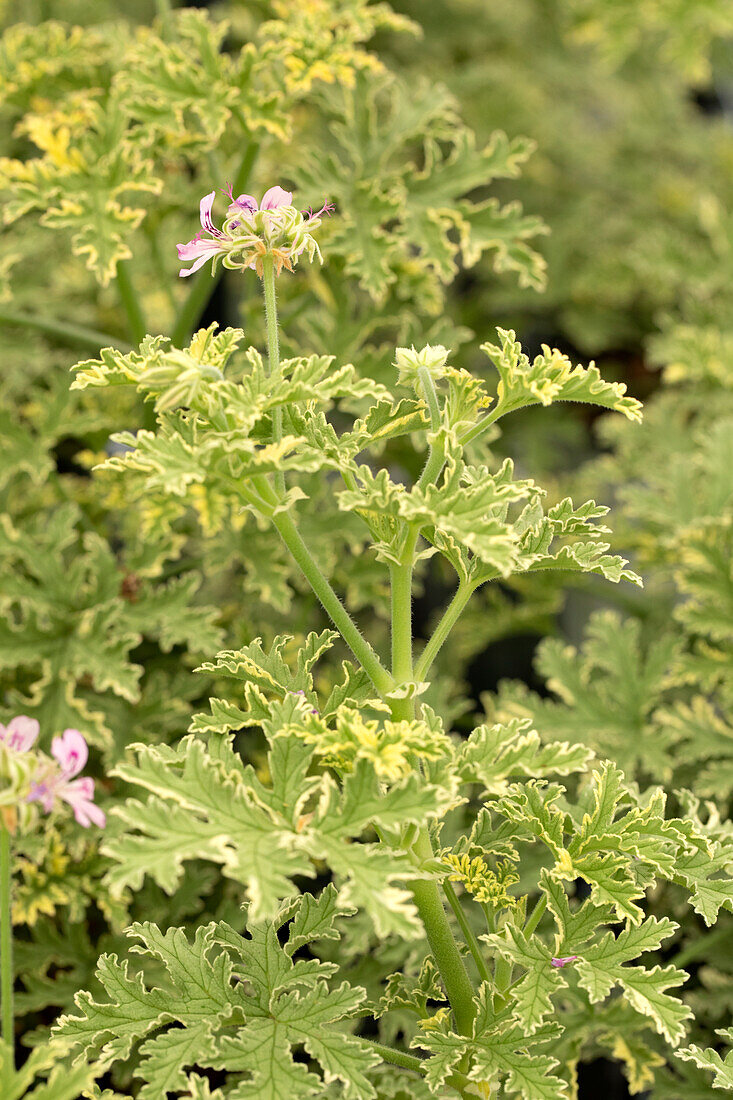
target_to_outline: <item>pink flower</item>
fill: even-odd
[[[569,963],[578,959],[578,956],[569,956],[567,957],[553,957],[551,960],[551,966],[560,969],[564,968]]]
[[[209,192],[200,202],[201,231],[189,242],[176,245],[180,261],[191,262],[193,266],[179,270],[180,277],[188,277],[212,259],[214,272],[220,256],[224,266],[233,269],[254,269],[262,277],[262,257],[269,254],[274,258],[277,274],[285,267],[292,271],[294,261],[307,249],[310,260],[320,253],[312,233],[319,227],[321,216],[332,213],[333,205],[327,202],[317,213],[297,211],[292,205],[292,193],[277,185],[267,189],[259,204],[254,196],[243,193],[234,199],[232,185],[222,192],[230,201],[221,229],[215,226],[211,216],[216,191]]]
[[[177,245],[178,258],[184,262],[194,260],[193,265],[189,268],[184,268],[179,271],[179,277],[188,277],[217,255],[228,252],[227,246],[234,242],[231,234],[215,227],[211,215],[216,192],[212,191],[200,201],[200,220],[203,231],[187,243]],[[238,213],[249,219],[259,210],[273,210],[292,205],[292,194],[277,186],[270,188],[264,195],[259,205],[253,196],[243,194],[234,199],[231,184],[223,193],[231,200],[227,213],[227,219]],[[228,230],[236,229],[240,224],[239,220],[228,221]],[[203,232],[209,233],[209,238],[202,236]]]
[[[195,272],[209,260],[222,251],[221,243],[225,238],[225,234],[214,226],[211,213],[216,192],[212,191],[200,200],[200,219],[202,230],[208,232],[212,239],[205,239],[200,232],[189,243],[177,245],[178,258],[183,261],[195,260],[193,266],[187,269],[181,269],[179,275],[184,278]]]
[[[83,736],[76,729],[66,729],[61,737],[55,737],[52,742],[51,753],[59,765],[59,770],[39,776],[27,801],[40,801],[45,811],[50,812],[53,808],[56,800],[60,798],[72,807],[77,822],[86,828],[92,824],[102,828],[106,823],[105,813],[93,803],[94,781],[90,777],[75,778],[87,762],[88,748]]]
[[[258,210],[272,210],[292,205],[292,192],[286,191],[279,186],[272,187],[265,192],[259,205],[253,196],[245,194],[240,195],[234,200],[232,186],[228,185],[227,189],[223,192],[230,200],[228,211],[230,215],[239,211],[249,216]]]
[[[12,718],[7,726],[0,725],[0,738],[12,751],[27,752],[32,746],[36,740],[39,732],[39,724],[36,720],[23,715]]]

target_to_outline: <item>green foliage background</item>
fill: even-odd
[[[578,492],[612,505],[615,546],[645,578],[644,592],[587,579],[524,578],[478,596],[440,665],[428,702],[465,730],[479,707],[494,721],[530,718],[543,739],[579,742],[614,760],[633,782],[692,788],[700,803],[680,807],[728,837],[733,767],[733,358],[733,138],[729,112],[733,20],[725,0],[656,2],[427,0],[382,5],[352,1],[217,4],[209,13],[136,3],[28,0],[21,24],[7,6],[0,61],[2,232],[0,236],[0,323],[2,327],[0,720],[21,712],[37,717],[47,734],[75,725],[94,745],[101,788],[111,803],[126,792],[107,776],[132,741],[154,746],[175,742],[210,696],[235,697],[213,654],[286,633],[300,639],[326,622],[275,538],[215,493],[131,497],[121,478],[88,475],[116,431],[151,426],[151,406],[129,391],[69,390],[71,365],[109,344],[128,352],[149,331],[183,346],[202,320],[242,325],[249,343],[263,345],[255,280],[228,273],[215,290],[206,271],[189,284],[178,280],[174,244],[190,238],[200,195],[231,178],[258,195],[274,181],[292,185],[305,204],[334,200],[338,213],[321,236],[326,266],[302,271],[283,288],[280,312],[286,352],[324,350],[356,369],[344,385],[344,409],[359,414],[371,389],[391,378],[394,344],[442,343],[456,349],[455,365],[487,378],[491,370],[468,339],[512,326],[533,355],[543,340],[598,364],[646,401],[645,428],[566,406],[524,411],[493,445],[497,467],[505,455],[551,488],[551,504]],[[237,889],[202,862],[168,897],[158,883],[110,894],[102,882],[111,860],[77,827],[65,824],[27,842],[17,899],[22,1009],[31,1043],[81,987],[99,993],[93,968],[101,951],[126,951],[121,929],[138,920],[200,928],[220,919],[242,928]],[[319,563],[376,639],[385,639],[388,596],[379,562],[347,553],[364,543],[357,517],[330,509],[315,481],[301,527]],[[686,916],[674,942],[675,964],[695,969],[681,996],[697,1013],[692,1038],[700,1049],[716,1047],[733,1005],[733,919],[726,910],[711,935],[698,916]],[[709,1096],[710,1072],[639,1051],[620,1024],[612,1052],[636,1087],[668,1100]],[[477,659],[504,640],[541,634],[531,683],[507,680],[490,693],[476,682]],[[447,575],[432,561],[422,577],[426,618],[447,589]],[[678,884],[670,883],[650,901],[651,916],[682,912]],[[395,469],[416,475],[415,458],[398,438],[388,444]],[[339,649],[319,666],[320,692],[339,682]],[[731,1087],[733,1070],[708,1050],[720,1087]]]

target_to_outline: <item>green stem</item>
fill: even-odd
[[[409,886],[425,929],[429,945],[442,979],[455,1019],[458,1032],[470,1036],[475,1015],[474,992],[472,985],[449,924],[437,884],[431,880],[416,880]],[[423,828],[413,850],[421,861],[433,858],[433,849],[427,830]]]
[[[125,352],[132,350],[131,346],[121,341],[118,337],[79,325],[64,322],[37,315],[0,309],[0,324],[34,329],[57,338],[63,342],[97,351],[102,347],[113,346]]]
[[[4,825],[0,825],[0,998],[2,1021],[2,1039],[9,1049],[14,1066],[14,1014],[13,995],[14,981],[12,951],[11,878],[11,858],[10,833]]]
[[[311,555],[291,516],[286,512],[276,512],[271,519],[280,536],[326,611],[348,645],[367,673],[378,692],[384,696],[395,686],[392,678],[369,643],[363,636],[326,578]]]
[[[363,1036],[362,1041],[368,1042],[373,1049],[382,1057],[385,1062],[413,1071],[422,1075],[426,1073],[425,1060],[395,1049]],[[455,1072],[447,1078],[447,1083],[458,1091],[463,1097],[464,1091],[471,1082],[463,1073]]]
[[[418,489],[423,490],[429,485],[435,482],[445,461],[444,449],[442,443],[438,445],[431,444],[427,461],[417,485]],[[430,413],[432,431],[437,432],[440,426],[441,414],[437,394],[433,380],[426,368],[420,368],[418,376],[425,394]],[[416,546],[421,532],[421,523],[407,525],[405,540],[401,552],[401,562],[410,572],[410,586]],[[412,664],[411,646],[410,642],[410,661]]]
[[[448,921],[439,889],[434,880],[415,880],[409,887],[424,927],[430,948],[441,976],[459,1031],[465,1035],[471,1034],[475,1010],[472,985]],[[404,555],[401,564],[391,565],[392,617],[392,675],[396,684],[413,681],[412,656],[411,589],[413,555],[411,551]],[[427,828],[423,827],[412,849],[420,863],[433,858],[433,848]],[[414,712],[413,699],[396,699],[391,706],[394,719],[410,720]],[[410,531],[408,537],[413,549],[418,532]]]
[[[436,883],[429,880],[419,880],[412,883],[410,889],[424,927],[430,948],[442,978],[458,1029],[463,1034],[470,1034],[474,1016],[473,988],[448,921],[440,892]],[[411,597],[412,556],[400,566],[392,566],[392,636],[393,676],[397,684],[411,681],[414,677],[412,662]],[[421,861],[433,858],[433,849],[428,829],[423,827],[413,848],[415,854]],[[413,699],[395,700],[392,706],[393,718],[410,720],[414,713]]]
[[[412,583],[412,554],[402,565],[392,564],[390,568],[391,584],[392,642],[392,676],[397,685],[409,683],[413,678],[411,589]],[[414,710],[412,698],[395,700],[392,708],[394,717],[398,720],[411,720]]]
[[[547,907],[548,901],[547,896],[543,893],[538,900],[534,908],[532,913],[528,919],[524,929],[524,934],[527,938],[535,931]]]
[[[501,1005],[505,1004],[507,999],[505,995],[511,985],[513,966],[512,962],[502,956],[496,958],[494,973],[494,983],[496,992],[498,996],[497,1004]]]
[[[441,426],[442,418],[438,396],[432,376],[426,368],[419,368],[418,377],[424,392],[430,415],[431,429],[435,442],[431,443],[427,461],[418,482],[418,486],[422,491],[436,482],[445,462],[445,442],[437,434]]]
[[[414,679],[418,681],[424,681],[427,674],[441,647],[469,601],[474,590],[473,586],[467,582],[462,581],[439,623],[417,662],[414,672]]]
[[[138,296],[132,282],[128,261],[119,261],[117,267],[116,274],[118,289],[128,320],[128,324],[133,343],[139,345],[147,333],[147,327]]]
[[[221,264],[213,277],[203,270],[193,277],[192,285],[177,314],[171,333],[172,344],[179,348],[191,335],[195,329],[214,290],[223,274],[223,268]],[[235,195],[244,189],[251,173],[259,148],[257,143],[249,142],[233,184],[233,191]]]
[[[274,378],[278,378],[280,374],[280,360],[274,262],[273,255],[268,253],[262,258],[263,274],[262,278],[265,303],[268,352],[269,375]],[[283,418],[282,407],[278,405],[272,409],[273,427],[273,442],[278,443],[282,440],[283,430]],[[275,485],[280,495],[285,496],[285,477],[283,471],[277,471],[275,475]]]
[[[385,1062],[423,1074],[426,1072],[424,1059],[408,1054],[370,1039],[367,1039],[371,1046],[382,1057]]]
[[[436,432],[440,426],[441,420],[441,413],[437,393],[432,376],[426,367],[418,368],[418,377],[423,390],[430,414],[431,426],[432,431]]]
[[[445,462],[445,454],[443,448],[434,445],[431,446],[426,464],[420,477],[417,484],[420,489],[423,490],[430,485],[435,484]]]
[[[460,901],[451,883],[446,880],[443,884],[443,891],[461,928],[465,941],[471,953],[482,981],[487,982],[492,980],[478,940],[467,919]]]
[[[479,438],[499,419],[509,413],[517,411],[536,403],[532,401],[523,401],[511,406],[497,407],[471,427],[462,433],[459,437],[459,444],[463,447]]]

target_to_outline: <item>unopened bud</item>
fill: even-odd
[[[427,345],[418,352],[413,345],[411,348],[396,348],[395,365],[399,370],[399,382],[404,383],[413,383],[420,368],[427,369],[434,381],[444,376],[449,351],[442,345]]]

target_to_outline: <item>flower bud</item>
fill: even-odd
[[[418,352],[413,345],[411,348],[396,348],[395,365],[399,370],[399,382],[413,384],[420,369],[426,369],[434,380],[442,378],[446,373],[446,365],[449,352],[443,345],[427,345]]]

